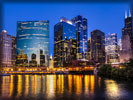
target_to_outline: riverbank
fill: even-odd
[[[122,64],[120,65],[122,66],[116,67],[112,67],[112,65],[110,64],[105,64],[102,66],[101,67],[99,70],[98,75],[104,77],[112,78],[116,79],[129,80],[133,80],[133,60],[132,58],[129,62]]]

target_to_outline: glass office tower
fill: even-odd
[[[32,60],[32,57],[34,53],[36,56],[37,66],[41,66],[40,67],[44,66],[48,66],[49,62],[49,21],[18,21],[17,24],[17,54],[19,55],[21,50],[22,50],[24,55],[25,53],[28,57],[28,62],[32,62],[33,58]],[[42,55],[44,55],[43,58],[42,60]],[[43,61],[43,65],[42,63]]]
[[[61,18],[59,23],[57,23],[54,27],[54,67],[68,67],[72,65],[72,61],[75,60],[76,60],[76,29],[75,25],[72,21],[68,20],[65,18]]]
[[[76,17],[71,20],[76,24],[76,31],[77,35],[76,33],[77,43],[77,59],[87,59],[88,51],[88,41],[87,26],[87,19],[82,17],[81,15],[80,15]]]

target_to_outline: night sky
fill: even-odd
[[[41,3],[43,4],[37,3],[5,3],[4,6],[4,12],[3,10],[4,16],[4,27],[10,35],[16,36],[16,30],[17,24],[16,26],[17,21],[21,21],[44,20],[49,20],[50,22],[50,28],[49,26],[50,32],[50,55],[53,54],[54,33],[54,29],[53,29],[55,24],[58,23],[61,17],[65,17],[69,19],[71,19],[77,16],[77,15],[81,15],[86,18],[88,19],[88,39],[90,36],[90,34],[92,30],[98,29],[102,31],[106,34],[110,32],[110,33],[114,33],[114,32],[118,34],[118,39],[121,37],[122,33],[122,29],[124,26],[124,21],[125,13],[126,9],[128,12],[129,8],[129,4],[127,3],[88,3],[90,2],[83,3],[79,2],[81,3]]]

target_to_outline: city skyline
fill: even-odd
[[[15,36],[16,34],[16,27],[17,21],[24,21],[45,20],[49,20],[50,22],[50,44],[52,44],[49,49],[50,49],[50,56],[51,54],[53,55],[54,31],[53,29],[55,24],[58,22],[61,17],[65,17],[69,19],[71,19],[78,15],[82,15],[83,17],[87,18],[88,22],[88,39],[90,36],[90,34],[93,30],[98,29],[102,31],[106,34],[110,32],[110,33],[114,33],[114,32],[118,34],[118,38],[121,38],[122,33],[121,30],[123,28],[124,24],[125,13],[126,9],[128,12],[129,8],[129,4],[127,3],[118,3],[120,4],[114,3],[111,4],[107,3],[101,3],[103,4],[93,3],[95,4],[90,3],[86,4],[84,3],[78,4],[80,3],[72,3],[68,4],[56,3],[48,4],[50,3],[42,4],[31,4],[29,5],[24,3],[20,4],[14,3],[15,4],[10,4],[6,3],[8,4],[4,4],[4,29],[6,29],[8,33],[9,34]],[[53,11],[53,8],[57,8],[55,9]],[[121,9],[118,8],[121,7]],[[18,9],[13,9],[16,8]],[[71,13],[70,11],[71,9]]]
[[[2,18],[4,23],[0,24],[0,93],[0,100],[19,100],[23,98],[23,100],[66,100],[123,100],[132,100],[133,96],[133,50],[133,6],[128,4],[130,2],[116,3],[91,3],[87,2],[77,3],[72,2],[58,3],[50,3],[46,2],[40,4],[37,0],[37,3],[30,3],[32,2],[24,3],[11,3],[6,2],[2,4]]]

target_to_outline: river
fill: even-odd
[[[102,78],[97,76],[91,75],[11,75],[9,76],[0,76],[0,100],[133,100],[133,83],[125,81],[118,81],[110,79]]]

